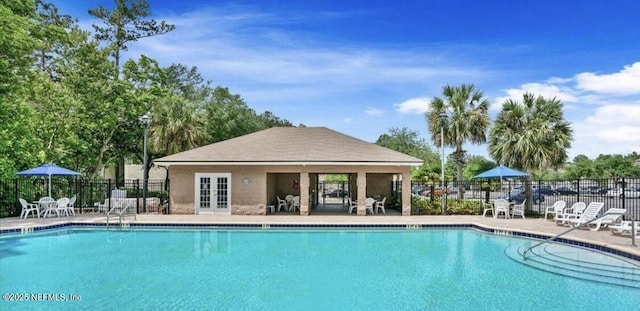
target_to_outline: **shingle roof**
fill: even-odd
[[[364,162],[415,165],[422,165],[422,160],[399,152],[357,139],[353,137],[331,130],[325,127],[275,127],[171,155],[154,160],[154,162],[167,164],[185,162],[268,162],[272,163],[301,162],[305,163],[314,162]]]

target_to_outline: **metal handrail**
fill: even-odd
[[[112,213],[113,212],[118,215],[119,222],[118,223],[121,228],[122,224],[122,223],[124,216],[129,208],[129,204],[128,204],[125,199],[124,206],[117,206],[120,204],[115,204],[107,213],[106,219],[106,223],[107,229],[109,226],[109,218]],[[136,215],[134,212],[134,219]]]
[[[552,242],[559,237],[577,229],[584,225],[588,225],[595,221],[600,219],[606,216],[612,214],[607,214],[605,211],[605,213],[585,223],[582,223],[550,238],[542,241],[526,249],[523,253],[523,259],[526,260],[527,258],[526,256],[528,252],[537,247],[543,244]]]

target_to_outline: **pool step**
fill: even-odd
[[[512,245],[505,250],[506,255],[514,260],[534,268],[557,274],[580,279],[636,288],[640,288],[640,263],[627,259],[613,255],[600,252],[593,250],[554,243],[538,246],[527,253],[526,260],[522,254],[531,246],[530,242],[523,245]]]

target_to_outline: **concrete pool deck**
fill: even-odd
[[[552,236],[568,230],[570,227],[558,226],[552,221],[538,218],[524,219],[498,219],[491,217],[473,216],[386,216],[382,215],[368,216],[338,215],[315,215],[309,216],[287,215],[248,216],[234,215],[159,215],[141,214],[135,216],[127,216],[124,222],[140,224],[291,224],[314,225],[366,225],[370,224],[381,225],[385,224],[398,225],[472,225],[496,230],[515,231],[526,233]],[[632,238],[628,235],[621,236],[612,234],[607,228],[595,232],[585,229],[575,230],[563,236],[568,239],[607,247],[638,256],[640,256],[640,247],[632,245]],[[55,218],[35,218],[21,219],[14,217],[0,219],[0,230],[42,227],[70,223],[106,223],[106,216],[102,214],[83,214],[74,216]],[[640,244],[640,237],[636,236],[636,245]],[[118,221],[112,217],[110,222]]]

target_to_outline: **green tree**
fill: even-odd
[[[196,112],[197,108],[194,104],[178,96],[174,95],[172,97],[161,99],[154,109],[149,134],[149,148],[159,156],[168,155],[198,147],[204,133],[200,118]]]
[[[21,1],[13,1],[1,0],[0,5],[0,160],[0,178],[9,177],[18,170],[28,168],[38,164],[44,160],[44,155],[39,152],[40,140],[34,131],[35,126],[34,122],[36,113],[25,98],[29,88],[30,69],[33,65],[33,53],[38,43],[33,33],[37,27],[35,23],[36,9],[34,2],[29,0]]]
[[[466,160],[466,165],[464,169],[463,175],[465,180],[471,180],[475,176],[494,167],[495,167],[495,163],[479,155],[469,156]]]
[[[440,159],[438,154],[434,152],[422,138],[420,138],[418,132],[417,132],[404,127],[402,128],[390,128],[388,134],[383,134],[377,139],[376,144],[420,159],[424,161],[422,167],[412,170],[412,180],[423,180],[425,176],[429,176],[433,173],[440,173]]]
[[[142,38],[165,34],[175,29],[174,25],[165,23],[166,21],[144,20],[152,14],[147,0],[115,0],[115,9],[109,10],[101,5],[87,12],[93,16],[103,21],[104,27],[99,26],[94,24],[95,34],[95,39],[107,42],[114,58],[116,68],[120,67],[120,54],[122,50],[127,50],[129,43],[137,41]]]
[[[507,166],[526,171],[536,170],[540,171],[549,168],[557,168],[562,166],[568,158],[567,151],[571,144],[573,132],[570,125],[563,117],[562,103],[555,98],[549,100],[526,92],[523,96],[523,103],[510,99],[506,100],[501,111],[498,115],[489,136],[489,152],[491,157],[499,163]]]
[[[255,111],[249,108],[242,97],[238,94],[231,94],[228,88],[220,87],[215,88],[212,98],[206,104],[204,108],[205,117],[207,121],[206,128],[209,143],[217,142],[254,132],[258,130],[262,129],[258,123]]]
[[[37,16],[38,26],[32,35],[38,39],[38,44],[34,56],[37,68],[42,72],[47,73],[51,80],[56,80],[58,76],[54,60],[61,58],[55,56],[60,54],[62,49],[71,44],[69,32],[72,28],[77,30],[77,22],[68,15],[59,14],[57,7],[51,3],[47,3],[41,0],[36,1],[38,12]]]
[[[562,103],[555,98],[548,100],[540,96],[535,96],[529,93],[524,93],[522,104],[512,99],[506,100],[501,111],[498,115],[489,136],[489,152],[491,157],[501,164],[525,171],[541,171],[562,166],[567,160],[567,149],[571,146],[572,136],[572,130],[569,123],[563,118]],[[531,197],[531,186],[526,186],[525,191],[526,197]],[[527,185],[530,185],[531,178],[527,177]],[[530,207],[532,202],[528,200],[526,205]]]
[[[573,163],[567,166],[565,170],[565,177],[571,179],[590,178],[594,178],[595,173],[595,169],[594,162],[585,155],[579,155],[574,158]]]
[[[440,146],[440,115],[443,114],[447,117],[444,126],[444,144],[455,148],[454,154],[457,170],[457,181],[463,181],[463,170],[466,152],[463,148],[464,143],[480,144],[486,142],[486,132],[490,122],[488,114],[489,102],[484,96],[483,92],[476,90],[474,84],[463,84],[460,86],[452,86],[448,85],[443,88],[443,97],[434,97],[429,104],[429,110],[425,115],[428,128],[431,134],[431,139],[434,144]],[[463,194],[463,187],[462,183],[458,183],[458,198],[462,200]]]
[[[95,32],[95,38],[107,44],[106,48],[114,58],[114,63],[116,70],[116,79],[119,79],[119,74],[121,59],[121,51],[128,49],[129,44],[143,38],[164,34],[174,30],[175,26],[164,21],[158,21],[151,19],[144,19],[151,15],[151,11],[147,0],[114,0],[115,6],[113,10],[109,10],[101,5],[87,12],[103,22],[105,26],[93,25]],[[123,134],[114,136],[118,141],[114,142],[120,147],[119,149],[134,145],[130,139],[131,135],[127,135],[125,131],[120,133]],[[124,156],[115,160],[116,166],[116,179],[119,180],[124,176]],[[133,128],[139,116],[124,121],[124,124],[129,125],[129,128]],[[124,150],[125,153],[130,153],[130,150]]]

